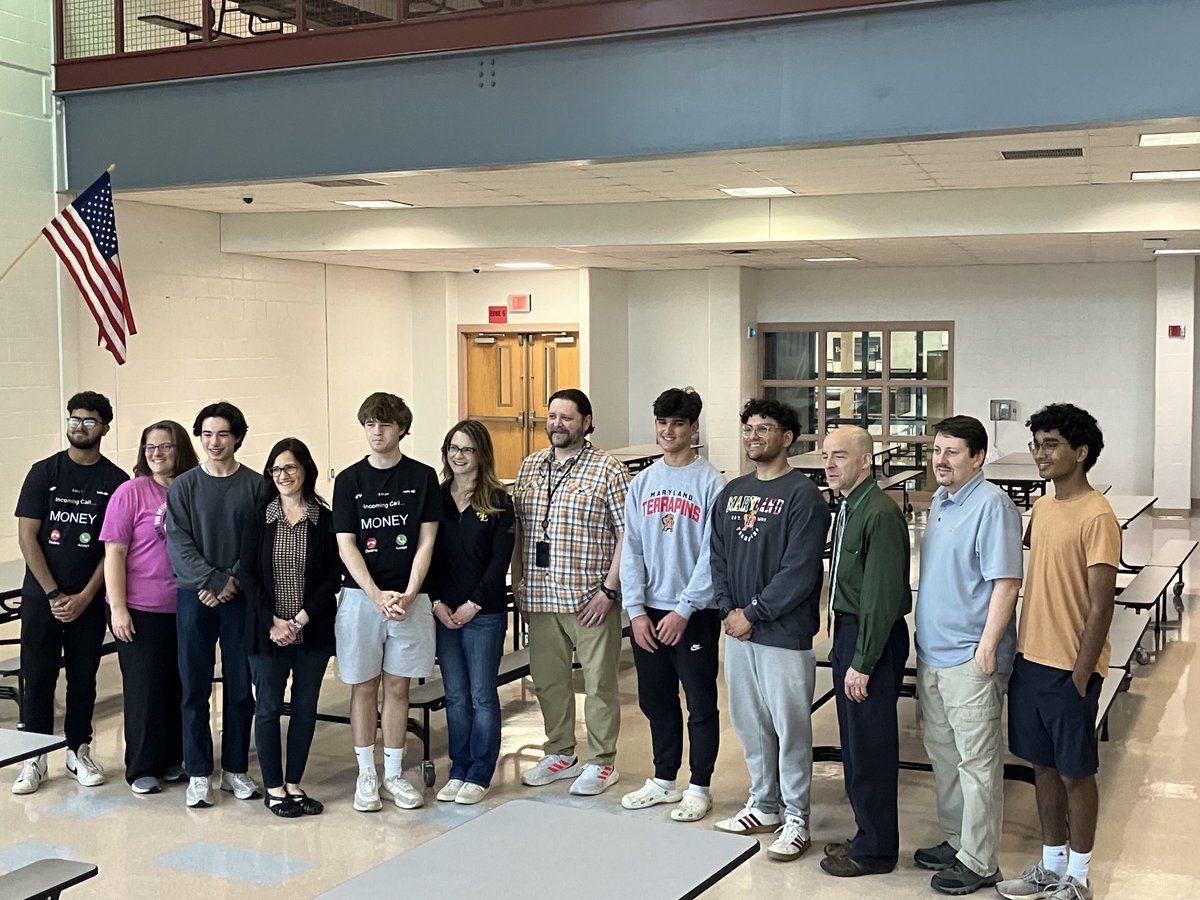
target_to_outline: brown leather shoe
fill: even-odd
[[[857,877],[866,875],[883,874],[890,872],[893,868],[870,868],[857,861],[848,855],[840,857],[826,856],[821,862],[821,868],[827,873],[836,877]]]
[[[849,839],[844,841],[828,843],[824,845],[824,856],[834,858],[841,858],[849,856],[852,840]]]

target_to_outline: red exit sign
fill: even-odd
[[[508,309],[506,305],[501,305],[491,306],[488,307],[488,320],[489,324],[506,324],[508,321]]]

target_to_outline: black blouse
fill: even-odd
[[[453,611],[469,599],[479,605],[481,614],[496,614],[505,612],[507,590],[506,581],[515,539],[515,518],[511,497],[500,491],[492,502],[501,508],[498,513],[483,516],[470,505],[460,513],[451,494],[450,483],[441,486],[443,518],[438,530],[430,574],[423,587],[432,600],[441,600]]]

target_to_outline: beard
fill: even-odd
[[[89,435],[72,433],[67,435],[67,439],[73,448],[83,450],[91,450],[97,448],[101,442],[102,436],[98,434],[93,437]]]

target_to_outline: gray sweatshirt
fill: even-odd
[[[215,594],[220,592],[230,576],[236,576],[243,529],[266,494],[264,476],[241,465],[232,475],[225,477],[211,476],[198,467],[185,472],[174,480],[168,492],[166,527],[170,560],[178,588],[197,592],[205,588]]]
[[[819,628],[819,600],[823,577],[823,554],[831,518],[828,508],[814,483],[797,469],[776,478],[761,482],[753,473],[731,480],[719,498],[714,514],[711,564],[716,603],[723,615],[738,607],[753,626],[750,642],[803,651],[812,648],[812,638]]]
[[[660,459],[633,477],[626,497],[624,542],[620,570],[623,604],[630,618],[645,614],[646,607],[661,610],[673,610],[686,619],[697,609],[714,608],[709,558],[710,554],[712,513],[717,497],[724,485],[724,478],[707,460],[697,459],[687,466],[671,467]]]

